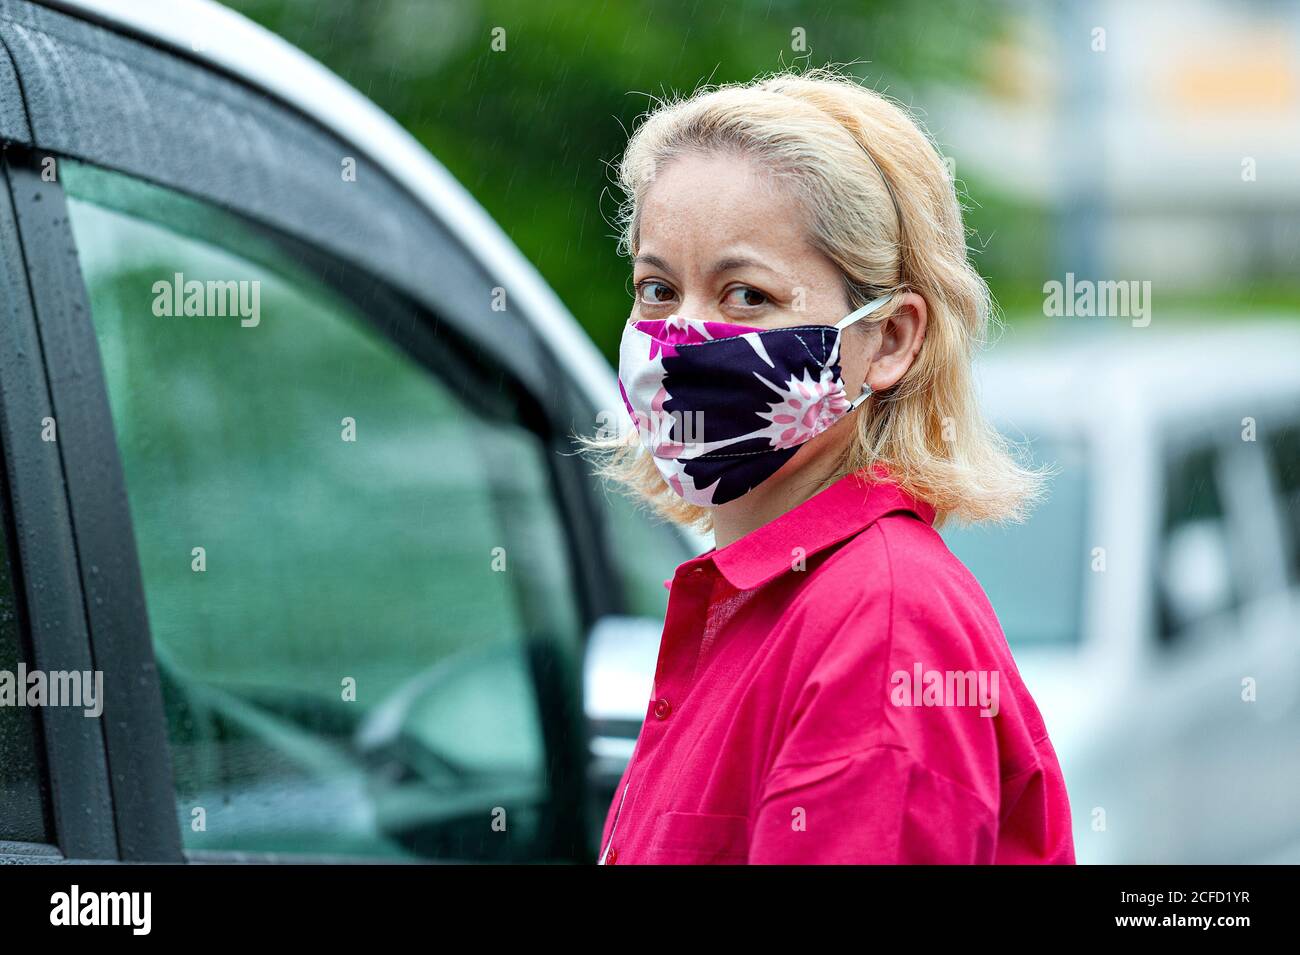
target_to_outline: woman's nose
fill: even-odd
[[[688,320],[695,321],[721,321],[721,315],[716,304],[702,297],[685,297],[679,307],[669,321],[677,320],[683,322]]]

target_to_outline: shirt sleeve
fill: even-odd
[[[995,859],[997,819],[975,794],[920,764],[903,748],[882,744],[856,754],[809,765],[783,768],[769,778],[753,824],[748,861],[752,864],[988,864]]]

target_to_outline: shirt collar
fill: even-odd
[[[731,585],[739,590],[756,589],[792,569],[801,549],[803,557],[807,558],[855,535],[888,513],[909,512],[931,525],[936,515],[933,506],[915,498],[889,480],[884,467],[876,466],[872,475],[864,471],[851,473],[774,520],[750,532],[722,549],[712,549],[687,562],[679,570],[690,571],[711,562]]]

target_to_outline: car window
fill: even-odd
[[[689,547],[674,527],[631,499],[627,495],[597,479],[595,494],[606,503],[606,530],[622,587],[625,612],[632,616],[662,621],[666,616],[668,593],[663,581],[671,579],[677,567],[693,556]]]
[[[24,659],[20,639],[20,629],[6,534],[2,533],[5,516],[0,512],[0,840],[42,843],[53,843],[53,836],[47,804],[48,792],[43,764],[38,747],[37,709],[20,704],[19,695],[25,692],[27,681],[19,678],[30,664]]]
[[[1293,424],[1277,430],[1267,437],[1267,453],[1285,520],[1286,543],[1290,552],[1290,571],[1292,583],[1300,583],[1300,424]]]
[[[555,509],[545,442],[520,423],[520,403],[499,374],[481,373],[476,391],[449,382],[459,358],[447,335],[424,336],[419,362],[380,329],[403,333],[415,319],[372,285],[365,294],[340,295],[343,268],[313,258],[203,204],[113,174],[67,162],[63,174],[74,235],[89,294],[126,481],[167,714],[181,827],[187,849],[395,858],[531,859],[541,851],[547,814],[547,761],[531,666],[537,641],[577,644],[579,625],[562,523]]]
[[[1244,565],[1234,555],[1221,472],[1222,449],[1214,445],[1200,444],[1171,450],[1166,457],[1166,479],[1158,561],[1159,631],[1164,642],[1172,642],[1195,631],[1198,626],[1240,606],[1242,590],[1234,569]]]
[[[983,587],[1012,649],[1034,645],[1066,645],[1080,640],[1083,585],[1091,557],[1085,538],[1090,475],[1083,440],[1016,434],[1016,439],[1030,449],[1032,465],[1056,468],[1048,483],[1047,496],[1024,523],[1004,526],[982,525],[948,525],[941,530],[946,543]]]

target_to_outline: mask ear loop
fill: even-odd
[[[875,299],[846,316],[833,325],[835,329],[840,330],[873,313],[890,301],[897,290],[895,289]]]
[[[833,326],[838,331],[868,316],[878,310],[890,301],[897,290],[892,291],[875,299],[846,316]],[[854,410],[858,407],[873,394],[872,390],[864,381],[860,395],[851,402],[849,410]]]

